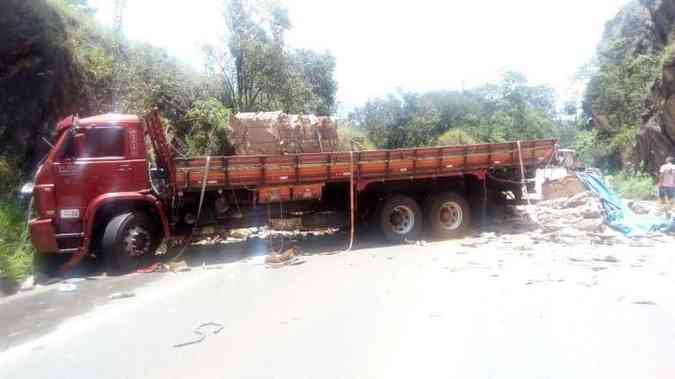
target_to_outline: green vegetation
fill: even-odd
[[[656,199],[656,188],[654,179],[652,177],[645,175],[631,175],[624,173],[620,173],[616,175],[608,177],[608,181],[613,189],[624,198],[636,200],[651,200]]]
[[[22,280],[30,271],[31,266],[32,250],[30,244],[26,242],[25,216],[24,212],[13,199],[20,181],[17,165],[13,162],[0,156],[0,178],[4,178],[0,183],[0,279],[8,279],[12,281]]]
[[[186,137],[188,152],[189,155],[223,155],[232,154],[233,150],[229,142],[229,138],[231,131],[229,124],[230,111],[221,103],[217,99],[209,98],[210,99],[196,101],[181,123],[181,131]]]
[[[0,183],[0,279],[8,279],[12,281],[17,281],[22,279],[30,272],[32,252],[30,244],[26,242],[25,216],[24,212],[13,199],[20,181],[17,164],[0,156],[0,175],[3,179]]]
[[[354,150],[356,151],[373,150],[377,148],[368,138],[363,131],[362,131],[347,120],[338,124],[338,151],[347,151]]]
[[[334,76],[335,66],[335,58],[329,53],[322,54],[307,50],[294,50],[287,47],[285,41],[285,33],[292,28],[287,9],[277,2],[246,0],[230,0],[225,2],[226,8],[224,16],[227,27],[227,38],[218,46],[206,46],[205,51],[210,63],[210,73],[216,84],[215,93],[225,106],[235,112],[246,112],[280,110],[290,113],[313,113],[326,116],[334,111],[337,86]]]
[[[350,117],[354,124],[363,130],[376,146],[383,148],[396,148],[450,143],[477,142],[499,142],[540,138],[548,138],[565,135],[571,141],[577,130],[575,125],[570,126],[569,122],[561,120],[555,108],[555,93],[551,87],[530,85],[524,75],[516,72],[509,71],[504,73],[499,82],[463,91],[439,91],[420,94],[405,92],[390,95],[384,99],[369,100],[364,106],[356,109]]]
[[[607,147],[593,157],[596,163],[604,162],[607,168],[622,169],[627,162],[633,162],[637,133],[642,123],[642,115],[648,110],[646,101],[651,86],[661,73],[662,69],[662,57],[658,55],[644,54],[620,57],[624,47],[622,41],[615,41],[613,45],[599,57],[595,73],[592,77],[586,91],[584,109],[586,116],[593,121],[594,132],[593,137],[596,145]]]
[[[473,137],[466,132],[460,129],[451,129],[444,133],[437,139],[436,144],[440,146],[447,146],[460,145],[475,144],[479,142]]]
[[[8,279],[14,281],[18,281],[26,277],[31,270],[32,256],[32,249],[29,243],[26,242],[27,235],[24,210],[20,209],[14,202],[0,199],[0,279]]]

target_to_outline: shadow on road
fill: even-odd
[[[235,262],[258,256],[268,255],[272,252],[282,252],[289,248],[294,247],[299,254],[305,256],[338,253],[346,250],[349,244],[349,236],[347,231],[342,231],[331,234],[315,235],[303,233],[304,234],[286,235],[273,233],[267,238],[253,237],[243,241],[208,244],[199,244],[188,247],[183,255],[185,262],[191,267],[226,264]],[[390,245],[379,234],[372,231],[358,231],[352,251],[363,249],[381,247]]]

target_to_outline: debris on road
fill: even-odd
[[[169,270],[175,273],[178,272],[186,272],[191,270],[190,266],[184,261],[186,260],[182,260],[180,261],[169,261],[167,265]]]
[[[62,292],[73,292],[77,290],[78,288],[78,286],[77,285],[73,283],[69,283],[64,281],[59,286],[59,291]]]
[[[72,292],[78,290],[78,287],[76,283],[78,283],[85,280],[86,279],[80,278],[71,278],[62,281],[59,286],[59,291],[62,292]]]
[[[19,291],[26,291],[33,290],[35,287],[35,281],[34,276],[30,275],[32,276],[27,277],[20,285],[19,287]]]
[[[265,263],[268,268],[278,268],[289,265],[298,265],[303,263],[306,261],[301,260],[297,257],[300,252],[296,247],[291,247],[280,253],[273,252],[269,255],[265,257]]]
[[[138,273],[149,273],[166,271],[165,265],[160,262],[156,262],[146,267],[141,268],[136,271]]]
[[[118,293],[114,293],[108,296],[108,298],[112,300],[123,299],[128,298],[135,297],[135,293],[133,292],[116,292]]]
[[[224,325],[220,323],[214,322],[208,322],[200,325],[192,332],[198,336],[196,339],[185,342],[173,345],[174,348],[182,347],[202,342],[206,337],[210,328],[211,330],[211,334],[216,335],[224,329]]]
[[[641,301],[634,301],[633,304],[640,305],[658,305],[654,302],[649,300],[643,300]]]
[[[619,260],[615,257],[611,255],[608,255],[603,258],[597,258],[593,260],[598,261],[613,263],[618,263]]]

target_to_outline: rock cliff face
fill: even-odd
[[[602,40],[597,49],[602,52],[610,48],[611,42],[621,38],[627,42],[623,54],[630,55],[653,53],[659,51],[667,44],[668,33],[664,33],[663,27],[670,22],[662,13],[661,7],[666,1],[657,0],[653,1],[649,0],[633,0],[623,7],[616,16],[605,24],[605,28]]]
[[[675,155],[675,60],[671,59],[664,64],[662,78],[654,83],[651,95],[647,101],[649,105],[649,111],[643,116],[644,124],[640,129],[636,149],[636,158],[643,163],[649,173],[656,173],[666,157]]]
[[[40,137],[49,135],[53,126],[58,119],[74,111],[77,100],[77,70],[66,47],[67,29],[64,19],[54,7],[42,0],[2,0],[0,4],[0,35],[2,35],[0,46],[0,156],[8,157],[18,162],[25,171],[48,150],[48,146],[40,141]]]
[[[651,87],[651,91],[645,100],[646,111],[642,116],[642,124],[639,128],[635,154],[636,162],[631,162],[638,167],[644,167],[647,172],[655,174],[667,155],[675,155],[675,56],[672,52],[675,47],[675,0],[635,0],[626,5],[615,18],[606,23],[603,39],[598,48],[600,53],[608,51],[613,41],[620,40],[624,41],[624,47],[610,57],[619,60],[640,54],[663,56],[663,64],[661,78],[655,81]],[[604,115],[593,113],[594,127],[602,128]]]

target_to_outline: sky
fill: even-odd
[[[580,96],[582,86],[574,80],[579,67],[590,61],[603,32],[605,22],[613,17],[628,0],[414,0],[285,0],[293,27],[286,37],[290,47],[332,52],[337,60],[338,102],[343,110],[362,104],[370,98],[381,97],[398,89],[421,92],[431,90],[468,88],[496,80],[505,69],[522,71],[533,84],[549,84],[555,88],[561,102]],[[223,0],[128,0],[124,20],[126,38],[144,41],[167,49],[169,53],[198,69],[204,68],[200,45],[217,42],[224,34],[225,29],[222,17]],[[113,0],[89,0],[90,4],[98,9],[97,17],[101,22],[111,24]]]

